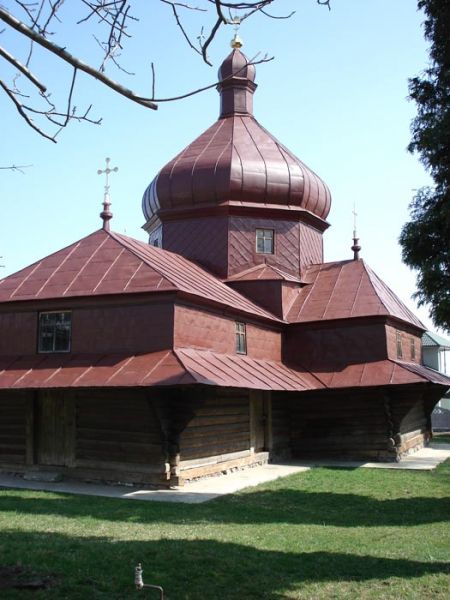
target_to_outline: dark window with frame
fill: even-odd
[[[400,331],[396,331],[396,342],[397,354],[397,358],[403,358],[403,357],[402,336]]]
[[[240,354],[247,354],[246,331],[246,327],[245,323],[240,322],[236,322],[236,352]]]
[[[38,348],[38,353],[70,352],[71,342],[71,311],[56,312],[45,312],[39,313]]]
[[[256,229],[256,252],[264,254],[274,254],[274,229]]]
[[[410,356],[412,360],[416,360],[416,352],[415,339],[412,337],[411,336],[410,343]]]

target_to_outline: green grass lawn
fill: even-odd
[[[450,444],[450,433],[435,433],[433,434],[433,438],[432,440],[433,444],[436,443]]]
[[[359,469],[316,469],[200,505],[132,501],[20,490],[0,490],[0,567],[18,565],[40,576],[51,575],[54,579],[53,587],[40,591],[0,589],[0,598],[59,598],[100,599],[159,598],[152,590],[138,592],[133,589],[134,565],[142,561],[145,582],[163,585],[168,600],[189,599],[373,599],[450,599],[449,463],[432,472],[417,472]]]

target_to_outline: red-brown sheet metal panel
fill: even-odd
[[[282,280],[297,283],[301,283],[301,279],[293,275],[283,271],[274,266],[263,263],[229,277],[226,281],[244,281],[265,280],[269,281]]]
[[[45,258],[31,267],[8,277],[0,282],[0,301],[57,298],[88,295],[127,293],[157,290],[161,291],[176,290],[175,286],[145,263],[106,232],[99,230],[69,247]]]
[[[445,385],[450,387],[450,377],[444,374],[417,363],[412,362],[394,361],[398,366],[411,372],[433,383]]]
[[[230,288],[217,278],[183,257],[116,233],[111,233],[112,236],[132,250],[138,256],[166,278],[178,289],[187,293],[214,301],[248,313],[278,321],[277,318]]]
[[[199,383],[206,383],[234,387],[246,387],[254,389],[280,390],[299,391],[324,387],[308,372],[300,370],[296,371],[279,362],[253,359],[243,355],[228,355],[185,348],[175,350],[176,354],[187,370],[196,376]]]
[[[27,357],[11,358],[2,357],[0,364],[0,389],[58,389],[93,387],[130,387],[187,384],[195,383],[196,379],[187,372],[171,351],[163,351],[136,356],[119,354],[99,356],[95,355],[36,355]]]
[[[376,276],[362,260],[351,260],[314,266],[306,271],[305,280],[309,282],[302,290],[289,312],[287,320],[291,322],[306,322],[383,315],[395,317],[421,328],[424,326],[392,291]]]
[[[366,265],[365,266],[366,270],[372,284],[379,298],[391,316],[394,316],[411,323],[423,329],[426,329],[420,321],[401,301],[389,287]]]
[[[278,321],[278,319],[229,287],[220,280],[185,258],[160,248],[155,248],[145,243],[111,232],[99,230],[66,249],[39,262],[33,267],[22,272],[22,276],[14,275],[6,278],[0,282],[0,301],[40,299],[92,295],[179,290],[250,314]],[[49,275],[48,259],[54,267],[54,271]],[[41,272],[45,273],[45,279],[41,276]]]
[[[379,361],[348,365],[340,369],[336,368],[335,372],[327,371],[325,372],[315,371],[314,375],[328,388],[372,387],[373,386],[402,385],[420,383],[433,383],[450,386],[450,378],[416,363],[410,363],[388,360]]]

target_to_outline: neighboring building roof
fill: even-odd
[[[426,328],[394,293],[370,268],[363,260],[350,260],[313,265],[307,269],[304,278],[308,283],[300,292],[298,297],[294,302],[287,316],[288,322],[308,322],[382,315],[394,317],[422,329]]]
[[[0,280],[0,302],[4,302],[112,294],[124,294],[148,292],[181,291],[187,294],[249,314],[275,321],[280,321],[274,316],[229,287],[221,281],[184,257],[116,233],[101,229],[91,234],[72,245],[49,256],[18,272]]]
[[[435,333],[430,331],[426,331],[422,337],[422,343],[423,347],[439,347],[445,349],[450,349],[450,340],[447,339]]]
[[[331,205],[331,196],[327,185],[310,169],[256,121],[252,113],[252,97],[256,87],[253,81],[255,70],[237,47],[225,60],[218,73],[222,80],[218,87],[221,97],[221,118],[190,144],[164,167],[148,188],[143,198],[143,212],[148,222],[159,210],[195,209],[207,205],[220,205],[257,206],[261,208],[303,209],[322,219],[326,219]]]

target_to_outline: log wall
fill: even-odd
[[[31,398],[31,394],[24,392],[2,392],[0,394],[0,464],[11,465],[24,465],[27,461],[27,433],[32,434],[29,430],[28,420],[27,416]]]
[[[398,391],[395,395],[391,395],[390,409],[395,433],[394,438],[398,455],[400,457],[408,453],[412,450],[421,448],[428,442],[431,436],[431,431],[430,416],[424,401],[423,392],[412,390]]]
[[[289,458],[292,454],[292,449],[290,437],[291,422],[290,421],[290,402],[286,395],[281,393],[272,393],[272,439],[271,458],[276,459]]]
[[[206,399],[202,407],[197,410],[195,415],[180,436],[180,451],[183,462],[189,460],[245,451],[249,451],[250,445],[250,416],[248,392],[244,390],[232,391],[234,390],[219,389],[216,394],[212,395]]]
[[[124,471],[165,472],[165,458],[160,425],[151,402],[146,397],[144,392],[122,390],[124,391],[76,392],[76,413],[75,462],[77,467],[116,469]]]
[[[351,391],[343,393],[329,391],[324,395],[304,394],[290,401],[291,444],[293,456],[301,458],[325,458],[380,460],[395,460],[396,453],[390,438],[387,418],[385,413],[384,398],[380,393],[365,391]]]

